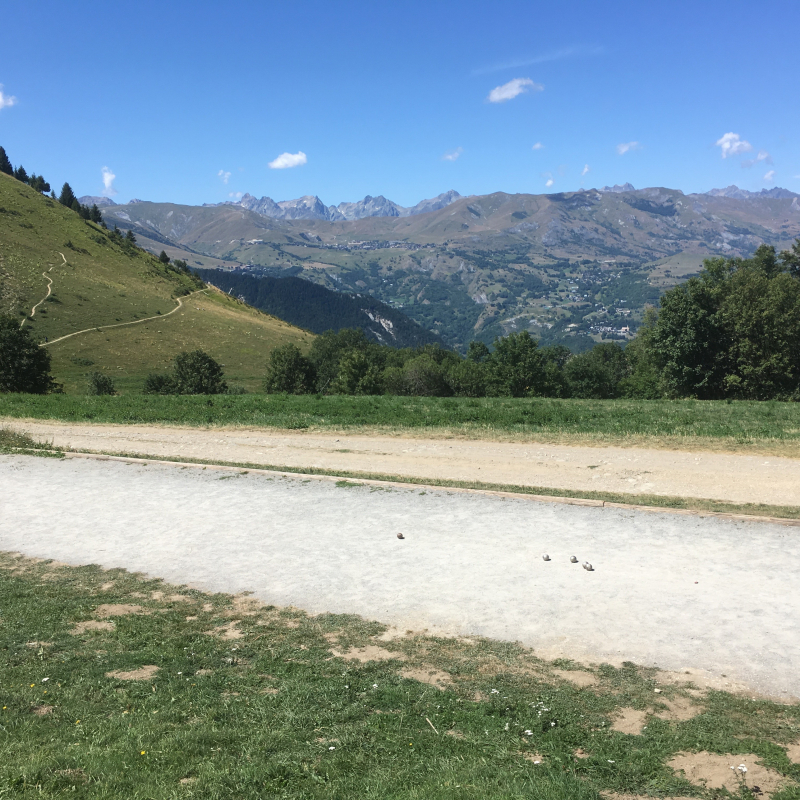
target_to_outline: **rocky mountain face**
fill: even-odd
[[[117,205],[112,199],[104,196],[83,196],[78,199],[79,203],[91,207],[92,205],[96,205],[100,208],[113,206]]]
[[[613,187],[605,186],[598,190],[598,191],[606,193],[620,193],[636,191],[635,190],[634,186],[628,182],[624,184],[615,184]]]
[[[356,202],[343,202],[338,205],[325,206],[317,196],[306,196],[293,200],[277,202],[266,196],[259,199],[247,193],[238,202],[228,202],[223,205],[233,205],[248,209],[262,216],[277,219],[291,220],[298,219],[340,221],[358,220],[370,217],[405,217],[441,209],[462,197],[458,192],[451,190],[433,198],[424,200],[412,207],[404,207],[382,196],[373,197],[368,195],[363,200]]]

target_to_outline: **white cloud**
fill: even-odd
[[[553,186],[554,185],[554,181],[552,178],[548,178],[544,186],[548,188]]]
[[[590,172],[590,168],[588,164],[585,164],[585,165],[581,173],[582,177],[589,173]]]
[[[770,170],[763,176],[763,180],[767,181],[768,182],[773,182],[775,177],[775,170]]]
[[[745,160],[740,163],[743,168],[750,168],[756,164],[763,162],[770,165],[773,163],[772,158],[768,152],[761,150],[754,159]]]
[[[102,178],[104,186],[103,195],[109,197],[117,194],[117,192],[113,185],[116,175],[105,165],[102,169]]]
[[[229,192],[228,196],[233,199],[237,199],[237,200],[242,198],[243,194],[242,192]]]
[[[752,145],[737,134],[732,132],[727,132],[720,139],[716,141],[715,145],[721,147],[721,154],[723,159],[732,156],[738,155],[753,150]]]
[[[224,184],[227,184],[231,175],[230,171],[219,170],[218,176]]]
[[[623,155],[630,151],[637,150],[641,148],[640,142],[636,141],[632,141],[625,143],[621,143],[616,146],[616,150],[619,155]]]
[[[488,102],[495,103],[501,103],[512,99],[523,93],[530,91],[542,91],[544,86],[536,83],[532,80],[528,78],[515,78],[508,82],[491,90],[487,98]]]
[[[2,90],[4,85],[0,84],[0,109],[13,106],[17,103],[17,98],[13,96],[5,94]]]
[[[282,169],[291,168],[303,165],[307,163],[307,157],[304,152],[299,151],[294,154],[288,152],[284,152],[268,164],[269,169]]]
[[[544,145],[540,142],[536,142],[532,147],[532,151],[533,149],[534,151],[544,149]]]
[[[450,161],[456,161],[460,156],[463,152],[463,147],[457,147],[457,148],[444,154],[442,157],[443,160]]]

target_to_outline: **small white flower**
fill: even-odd
[[[504,730],[507,731],[509,730],[509,723],[506,723],[504,727]]]
[[[616,762],[613,760],[608,760],[608,763],[613,764]]]
[[[346,685],[345,688],[348,689],[350,688],[349,685]]]
[[[658,688],[654,689],[655,693],[661,693],[662,690]]]
[[[551,726],[552,727],[556,725],[556,722],[553,721],[552,720],[550,724]]]
[[[378,684],[373,684],[373,687],[372,688],[376,689],[378,688]]]
[[[491,693],[494,694],[500,693],[499,692],[499,690],[493,689],[491,689]]]
[[[47,678],[43,678],[41,682],[44,683],[48,681],[49,681],[49,677],[45,677]]]
[[[534,760],[534,765],[538,765],[542,763],[541,762],[540,760]]]
[[[327,749],[329,749],[329,751],[331,751],[335,750],[335,746],[331,746]]]
[[[524,734],[528,736],[532,735],[532,731],[530,730],[526,730],[525,729]]]
[[[744,764],[740,764],[742,765],[739,765],[738,770],[743,773],[745,773],[747,772],[747,768]]]

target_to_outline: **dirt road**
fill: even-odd
[[[101,425],[3,419],[0,424],[59,446],[98,451],[306,468],[310,467],[421,478],[456,480],[602,492],[685,497],[743,503],[800,506],[800,460],[781,457],[614,447],[591,447],[450,439],[405,438],[392,436],[291,432],[262,429],[221,428],[204,429],[142,425]]]
[[[408,629],[519,640],[543,656],[617,663],[628,660],[672,670],[698,669],[724,687],[748,686],[767,695],[800,697],[800,596],[795,587],[800,565],[800,539],[796,529],[769,524],[556,504],[435,490],[337,486],[336,482],[154,465],[0,455],[0,549],[72,563],[122,567],[213,591],[252,591],[265,602],[319,612],[355,613]],[[572,554],[595,565],[592,573],[569,561]]]

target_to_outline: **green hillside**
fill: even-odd
[[[112,375],[121,391],[138,391],[147,372],[164,370],[180,350],[203,348],[224,365],[228,381],[255,389],[263,375],[269,351],[276,345],[292,342],[304,347],[310,342],[311,334],[248,307],[142,251],[9,176],[0,173],[0,312],[15,315],[52,354],[54,376],[69,392],[84,391],[87,372],[98,370]]]

